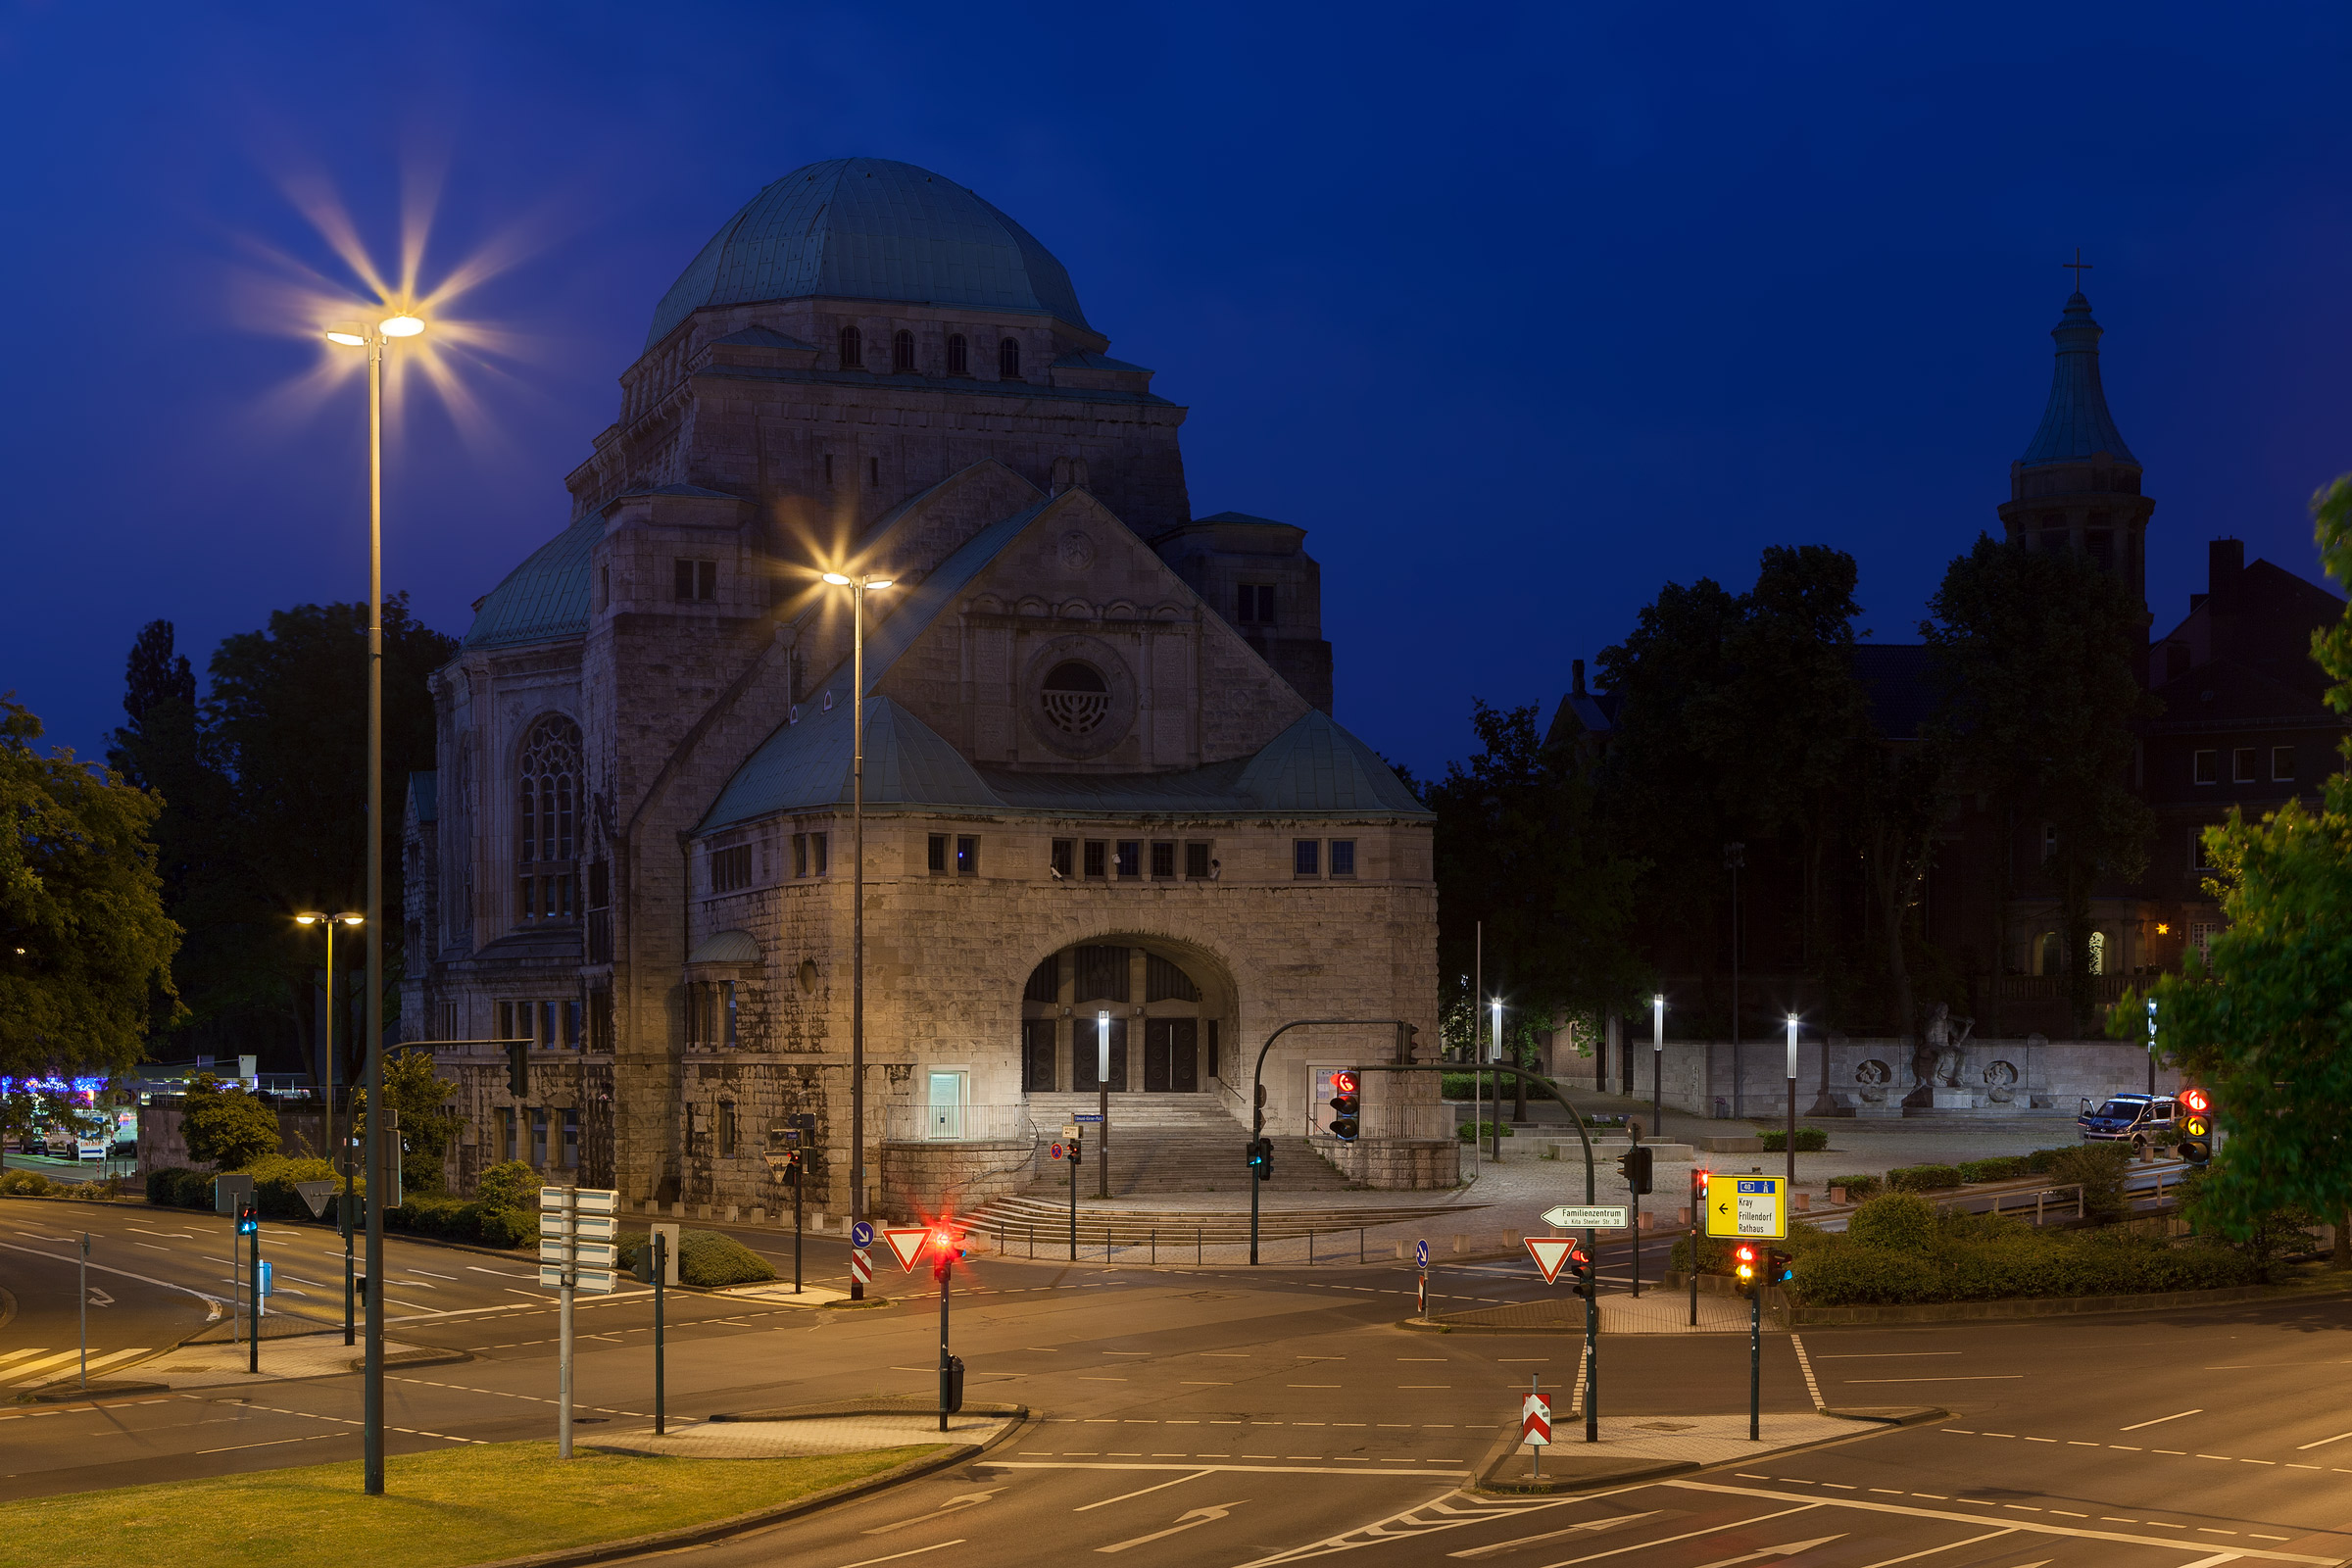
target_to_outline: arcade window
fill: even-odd
[[[1000,376],[1006,379],[1018,379],[1021,373],[1020,359],[1020,347],[1016,339],[1006,337],[1001,341],[999,353],[999,365]]]
[[[956,843],[956,873],[961,877],[976,877],[978,870],[978,838],[974,836],[957,836]]]
[[[2256,777],[2256,748],[2247,747],[2232,749],[2232,772],[2233,782],[2242,783],[2253,782]]]
[[[752,883],[752,846],[747,843],[710,851],[710,888],[713,895],[725,894],[749,888]]]
[[[673,592],[676,601],[682,603],[715,601],[717,564],[713,561],[679,559],[673,562]]]
[[[2199,750],[2193,753],[2193,781],[2200,786],[2219,783],[2219,754],[2217,750]]]
[[[1320,841],[1309,839],[1295,840],[1294,853],[1294,874],[1300,877],[1312,877],[1320,874]]]
[[[914,341],[910,331],[902,328],[893,335],[893,368],[895,372],[906,373],[913,371],[915,368]]]
[[[1176,844],[1172,841],[1153,841],[1151,846],[1151,873],[1153,878],[1172,878],[1176,873]]]
[[[517,1159],[517,1120],[515,1107],[509,1106],[498,1108],[500,1156],[502,1160],[511,1162]]]
[[[2296,749],[2292,746],[2279,746],[2272,748],[2271,760],[2271,776],[2274,781],[2293,781],[2296,776]]]
[[[530,1112],[531,1142],[531,1153],[530,1162],[534,1167],[543,1168],[547,1167],[548,1146],[548,1121],[546,1108],[534,1106]]]
[[[1139,878],[1142,874],[1143,841],[1116,841],[1116,874],[1120,879]]]
[[[1084,876],[1089,879],[1101,879],[1105,877],[1106,854],[1106,841],[1084,840]]]
[[[966,338],[961,334],[951,334],[947,341],[947,353],[948,374],[955,376],[968,375],[968,352]]]
[[[793,871],[794,878],[806,878],[808,873],[808,834],[796,834],[792,836]]]
[[[841,368],[862,368],[861,333],[856,325],[845,325],[839,332],[839,358]]]
[[[1238,589],[1238,620],[1245,624],[1265,624],[1275,621],[1275,589],[1273,584],[1242,583]]]
[[[1185,874],[1187,878],[1203,879],[1209,876],[1211,867],[1210,851],[1211,846],[1206,842],[1193,841],[1185,844]]]
[[[823,456],[822,462],[823,483],[828,489],[834,485],[834,460],[833,455],[828,453]]]
[[[930,874],[937,875],[944,874],[946,870],[948,836],[943,834],[932,834],[928,836],[927,855],[927,869]]]
[[[1355,842],[1351,840],[1333,840],[1329,846],[1329,872],[1332,877],[1353,877],[1355,873]]]
[[[828,835],[820,832],[808,834],[811,875],[822,876],[828,874]]]
[[[879,486],[878,457],[869,457],[869,484]]]
[[[1055,839],[1052,841],[1050,862],[1053,872],[1065,881],[1074,875],[1074,862],[1075,841],[1064,839]]]

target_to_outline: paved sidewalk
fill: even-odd
[[[353,1370],[353,1362],[365,1355],[365,1343],[346,1347],[339,1330],[329,1334],[261,1342],[259,1375],[248,1371],[248,1347],[243,1344],[187,1344],[164,1355],[118,1371],[121,1378],[168,1385],[174,1390],[345,1374]],[[448,1353],[387,1341],[384,1348],[388,1366],[399,1356],[435,1357]]]
[[[1630,1459],[1708,1465],[1764,1455],[1792,1446],[1886,1431],[1885,1423],[1810,1413],[1765,1413],[1759,1421],[1760,1441],[1749,1441],[1746,1414],[1601,1417],[1598,1444],[1584,1444],[1581,1417],[1571,1419],[1555,1405],[1553,1445],[1544,1453],[1546,1477],[1569,1461],[1622,1461]],[[1494,1480],[1525,1480],[1534,1451],[1522,1445],[1514,1458],[1494,1473]]]
[[[961,1413],[949,1418],[947,1433],[941,1434],[936,1414],[904,1413],[706,1423],[655,1436],[649,1427],[636,1433],[598,1436],[588,1446],[611,1451],[693,1458],[761,1458],[827,1454],[924,1445],[983,1445],[1011,1425],[1013,1417]]]

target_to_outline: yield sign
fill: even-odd
[[[932,1234],[928,1227],[885,1228],[882,1234],[905,1271],[912,1272]]]
[[[1552,1284],[1576,1249],[1575,1240],[1568,1238],[1544,1238],[1530,1236],[1525,1239],[1525,1245],[1537,1263],[1545,1284]]]

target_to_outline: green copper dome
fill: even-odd
[[[651,348],[699,308],[808,297],[825,297],[930,304],[1050,316],[1091,332],[1063,266],[1019,224],[970,190],[912,165],[878,159],[849,159],[807,165],[762,189],[716,233],[662,299],[653,317],[646,347]]]

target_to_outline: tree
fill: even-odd
[[[2153,989],[2161,1043],[2186,1077],[2209,1089],[2226,1141],[2199,1195],[2200,1215],[2239,1241],[2256,1241],[2274,1210],[2295,1204],[2336,1217],[2336,1266],[2352,1266],[2352,1144],[2343,1131],[2341,1107],[2352,1102],[2352,777],[2339,770],[2327,780],[2317,811],[2294,802],[2251,824],[2234,808],[2227,822],[2204,835],[2217,871],[2205,886],[2221,902],[2226,924],[2203,958],[2192,949],[2181,973],[2160,977]],[[2352,476],[2345,476],[2314,499],[2316,531],[2327,569],[2340,582],[2352,582]],[[2352,713],[2352,614],[2314,639],[2314,656],[2333,682],[2327,699],[2339,712]],[[2144,1025],[2144,1000],[2134,993],[2109,1012],[2108,1032],[2133,1039]]]
[[[190,1157],[223,1171],[238,1169],[280,1149],[279,1121],[275,1108],[238,1087],[225,1087],[211,1073],[200,1073],[190,1082],[182,1101],[182,1130]]]
[[[418,1191],[438,1191],[444,1186],[447,1150],[467,1119],[446,1107],[457,1093],[456,1083],[436,1077],[428,1049],[414,1048],[387,1052],[384,1062],[384,1095],[396,1113],[403,1153],[403,1185]],[[364,1088],[353,1091],[354,1137],[365,1135],[367,1096]]]
[[[2071,553],[2032,550],[1984,537],[1950,564],[1922,626],[1945,697],[1939,726],[1950,737],[1971,783],[2002,801],[2009,842],[2023,823],[2047,824],[2040,870],[2058,901],[2073,1010],[2080,1025],[2094,1013],[2088,959],[2091,893],[2102,879],[2132,880],[2144,871],[2153,815],[2129,786],[2136,720],[2160,710],[2132,668],[2132,651],[2145,642],[2145,612],[2121,578]]]
[[[161,807],[155,796],[76,761],[69,749],[37,750],[42,725],[11,694],[0,697],[0,1073],[16,1076],[62,1072],[112,1075],[139,1061],[152,1018],[172,1004],[171,965],[180,933],[163,909],[154,848],[146,836]]]
[[[1569,745],[1539,741],[1533,706],[1502,710],[1474,699],[1473,723],[1483,748],[1466,765],[1449,762],[1446,778],[1427,788],[1426,799],[1437,815],[1435,864],[1439,894],[1441,972],[1451,977],[1470,974],[1476,926],[1482,925],[1489,988],[1507,988],[1525,1040],[1563,1012],[1599,1012],[1626,1006],[1648,978],[1629,943],[1636,865],[1609,850],[1595,813],[1592,786]]]

